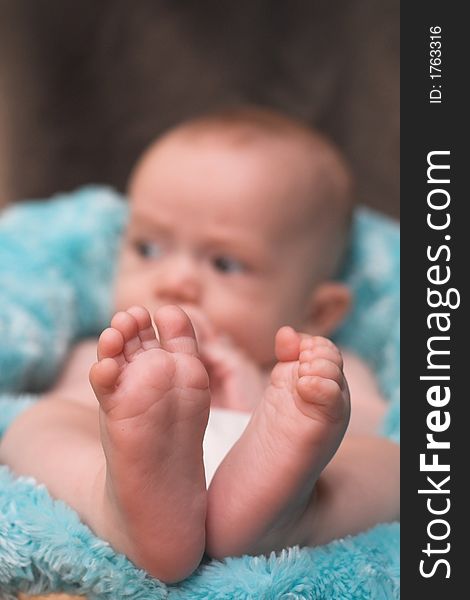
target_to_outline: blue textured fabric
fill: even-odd
[[[52,500],[46,489],[29,478],[14,478],[6,467],[0,467],[0,597],[10,599],[18,591],[34,593],[60,591],[83,594],[94,600],[181,598],[185,599],[321,599],[382,600],[399,597],[399,524],[379,525],[368,532],[313,549],[289,549],[276,556],[231,558],[202,565],[194,575],[178,585],[166,586],[149,577],[99,539],[79,521],[76,513],[62,502]],[[52,384],[72,344],[81,337],[97,334],[108,324],[112,309],[111,294],[116,252],[127,215],[126,202],[109,188],[87,187],[45,202],[23,203],[5,211],[0,218],[0,430],[0,436],[16,416],[36,399],[35,394]],[[368,210],[359,210],[354,223],[351,247],[343,277],[352,287],[356,301],[350,316],[336,336],[338,342],[356,351],[371,365],[391,406],[381,432],[394,440],[399,440],[399,233],[396,224]]]
[[[58,196],[48,202],[26,202],[4,212],[0,219],[0,332],[2,343],[0,347],[0,392],[10,393],[27,389],[35,391],[46,388],[55,377],[72,342],[81,336],[92,335],[107,325],[110,312],[110,285],[112,281],[117,246],[126,218],[126,203],[108,188],[85,187],[72,194]]]

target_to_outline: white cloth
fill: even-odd
[[[216,470],[226,455],[242,434],[251,417],[250,413],[218,408],[212,408],[210,412],[209,420],[205,435],[203,444],[204,458],[207,485],[209,485]]]

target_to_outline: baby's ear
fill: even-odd
[[[312,294],[309,315],[309,331],[314,335],[328,336],[337,328],[349,310],[351,305],[351,293],[349,289],[345,284],[333,281],[330,281],[322,283],[316,287]]]

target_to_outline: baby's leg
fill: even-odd
[[[399,445],[387,439],[376,436],[346,436],[339,449],[318,480],[306,511],[296,526],[297,544],[318,545],[343,537],[348,534],[352,535],[366,530],[379,523],[399,520],[400,512],[400,452]]]
[[[369,462],[377,467],[374,472],[382,472],[383,464],[378,455],[370,456],[375,444],[358,445],[348,440],[325,470],[342,440],[349,418],[349,398],[348,387],[342,371],[342,358],[336,347],[328,340],[306,336],[302,339],[291,328],[283,328],[277,336],[276,351],[279,361],[273,371],[270,384],[243,435],[220,466],[211,484],[208,497],[207,552],[216,558],[227,554],[264,553],[290,545],[316,544],[363,529],[379,521],[394,518],[393,510],[370,510],[376,499],[369,491],[375,486],[368,475]],[[357,460],[357,464],[348,472],[350,460]],[[347,446],[355,450],[350,457]]]
[[[206,494],[202,452],[202,440],[207,422],[210,399],[207,373],[196,355],[196,343],[190,322],[180,308],[168,307],[159,311],[155,317],[160,334],[160,343],[156,338],[148,312],[138,307],[116,315],[110,328],[102,334],[98,348],[100,361],[92,368],[90,378],[100,405],[98,424],[98,411],[76,403],[50,399],[40,403],[17,419],[8,431],[1,446],[1,459],[18,473],[32,475],[46,484],[53,495],[68,502],[101,538],[108,539],[115,549],[126,554],[139,566],[167,582],[183,579],[196,568],[203,554],[205,542]]]
[[[38,482],[46,484],[52,496],[64,500],[70,504],[82,515],[92,515],[97,512],[98,505],[96,492],[98,488],[95,484],[99,482],[105,463],[103,451],[100,441],[98,409],[85,408],[77,403],[56,398],[48,398],[39,401],[31,408],[19,416],[8,429],[0,445],[0,462],[6,464],[18,475],[33,475]]]

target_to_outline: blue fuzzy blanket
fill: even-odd
[[[75,512],[60,501],[53,501],[45,488],[29,478],[14,478],[7,467],[0,467],[0,599],[10,599],[19,591],[32,593],[62,591],[86,595],[92,600],[149,599],[326,599],[382,600],[399,597],[399,524],[380,525],[360,535],[348,537],[319,548],[289,549],[270,557],[245,557],[208,562],[186,581],[167,587],[135,568],[125,557],[115,554],[108,544],[95,537],[79,520]],[[0,436],[19,412],[37,400],[37,394],[53,383],[72,344],[84,337],[98,334],[108,324],[111,311],[111,289],[116,250],[127,215],[126,203],[110,189],[89,186],[46,202],[25,203],[6,210],[0,219]],[[399,436],[399,238],[397,225],[371,211],[359,210],[355,221],[351,247],[343,278],[352,286],[356,300],[351,315],[336,337],[338,342],[356,351],[372,366],[390,406],[381,433],[397,441]]]

